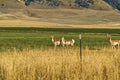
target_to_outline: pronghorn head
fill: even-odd
[[[54,38],[54,36],[51,36],[51,38]]]
[[[107,38],[111,38],[111,35],[107,33],[106,36]]]
[[[60,39],[64,40],[64,36]]]
[[[54,36],[51,36],[52,42],[54,42]]]
[[[76,40],[72,39],[72,42],[75,43],[75,41]]]

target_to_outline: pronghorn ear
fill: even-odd
[[[64,36],[61,37],[64,38]]]
[[[108,37],[108,35],[110,34],[106,33],[106,37]]]
[[[55,37],[53,35],[50,37]]]
[[[111,37],[111,35],[107,33],[106,36],[107,37]]]
[[[107,36],[107,38],[111,39],[111,35],[109,34],[105,35]]]

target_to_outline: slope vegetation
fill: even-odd
[[[106,2],[102,0],[83,0],[83,3],[82,0],[75,0],[77,1],[73,0],[49,0],[51,1],[47,0],[34,0],[34,2],[31,2],[31,0],[30,1],[28,0],[27,2],[23,2],[23,3],[16,0],[0,0],[0,7],[5,8],[24,8],[26,3],[27,8],[29,5],[29,7],[34,8],[55,8],[59,7],[66,8],[74,8],[87,7],[88,8],[102,10],[100,9],[105,10],[112,10],[112,7],[106,3]],[[89,3],[91,1],[92,1],[92,4]],[[86,1],[90,1],[88,2]]]

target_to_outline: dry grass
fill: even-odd
[[[53,27],[62,28],[114,28],[112,29],[120,28],[120,24],[117,22],[112,22],[104,24],[97,24],[85,25],[81,25],[77,24],[79,25],[73,24],[64,24],[49,22],[44,22],[36,21],[22,20],[0,20],[0,26],[3,27],[40,27],[44,28],[42,27],[46,28],[44,27],[48,28],[46,27],[51,28],[55,28]]]
[[[0,3],[5,5],[6,6],[1,6],[0,4],[0,7],[10,8],[17,9],[21,9],[22,7],[22,9],[26,7],[35,8],[35,9],[38,8],[36,9],[40,8],[44,8],[42,9],[46,8],[44,9],[49,8],[61,8],[59,7],[64,8],[72,8],[69,6],[70,4],[71,1],[71,5],[74,9],[75,7],[75,0],[59,0],[62,1],[64,5],[62,5],[58,7],[56,6],[57,7],[53,6],[55,7],[49,6],[46,5],[48,4],[40,4],[32,3],[28,6],[25,6],[24,2],[19,2],[16,0],[0,0]],[[112,10],[112,7],[102,0],[94,0],[94,4],[92,6],[91,4],[89,8],[101,10],[101,9],[108,10]]]
[[[53,27],[58,26],[59,27],[63,25],[55,23],[42,22],[36,21],[22,20],[1,20],[0,23],[1,25],[5,27],[5,26],[8,27],[16,27],[14,26],[19,27]]]
[[[25,9],[9,9],[7,13],[0,13],[0,26],[3,27],[7,26],[8,27],[69,27],[86,28],[116,28],[120,28],[120,24],[119,23],[120,19],[119,15],[120,16],[119,12],[115,11],[104,11],[94,10],[86,9],[82,10],[76,9],[31,9],[27,8]],[[6,9],[5,11],[7,11]]]
[[[30,50],[16,51],[16,49],[13,51],[1,52],[0,57],[0,80],[119,80],[120,78],[120,57],[119,50],[112,50],[108,48],[103,48],[100,50],[91,50],[87,49],[87,48],[83,50],[83,57],[82,66],[82,70],[81,72],[81,67],[79,55],[79,48],[68,48],[64,49],[48,49],[46,50],[42,49],[38,50],[36,49]]]

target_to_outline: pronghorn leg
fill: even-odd
[[[112,49],[116,48],[114,47],[116,46],[112,46]]]
[[[56,46],[53,48],[56,49]]]
[[[113,45],[112,48],[113,50]]]
[[[56,45],[54,45],[54,49],[56,49]]]
[[[62,44],[63,47],[66,45]]]
[[[113,46],[114,49],[117,49],[115,48],[117,47]]]
[[[118,45],[118,50],[119,48],[119,43]]]

